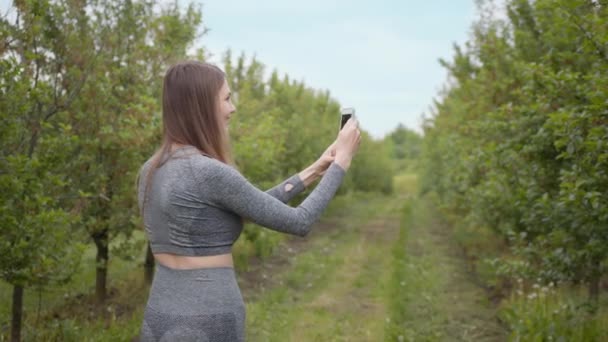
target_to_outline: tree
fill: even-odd
[[[76,133],[80,136],[79,155],[73,162],[80,171],[76,181],[85,196],[82,207],[83,225],[97,248],[96,295],[99,302],[105,301],[107,290],[107,267],[110,256],[109,242],[118,236],[124,236],[123,248],[127,257],[140,250],[142,246],[132,239],[132,233],[139,226],[138,211],[133,188],[140,167],[160,135],[157,129],[162,73],[169,63],[186,56],[186,50],[197,36],[197,29],[201,21],[200,8],[190,5],[184,12],[175,4],[159,8],[154,2],[138,1],[101,1],[94,4],[90,15],[83,11],[81,20],[87,23],[86,38],[92,46],[104,46],[102,50],[91,63],[88,82],[81,87],[83,95],[74,104],[70,120]]]
[[[63,73],[64,55],[58,47],[57,40],[75,39],[73,32],[56,30],[52,9],[53,5],[46,1],[16,2],[14,20],[5,15],[0,22],[0,33],[2,38],[0,51],[1,79],[0,115],[2,123],[0,133],[3,148],[0,157],[0,191],[2,198],[0,209],[0,276],[14,287],[11,332],[11,340],[20,341],[24,288],[31,286],[41,286],[68,280],[79,261],[82,246],[71,232],[79,217],[77,196],[71,189],[72,183],[70,161],[74,154],[78,138],[73,134],[72,127],[66,124],[67,111],[79,93],[80,87],[86,80],[86,74],[79,72]],[[79,65],[81,72],[87,65]],[[88,52],[95,55],[96,49]]]
[[[420,158],[422,143],[422,136],[414,131],[407,128],[402,124],[399,124],[386,138],[385,136],[386,143],[390,145],[391,155],[396,161],[397,169],[404,169],[414,167],[416,166],[416,161]]]

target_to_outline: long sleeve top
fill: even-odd
[[[179,149],[173,153],[173,157],[156,170],[146,192],[146,180],[152,160],[147,161],[140,170],[138,189],[138,203],[143,212],[144,226],[153,252],[192,256],[215,255],[229,253],[233,244],[241,234],[243,227],[243,218],[273,230],[300,236],[306,235],[314,222],[318,220],[342,182],[345,172],[338,164],[332,163],[317,186],[299,206],[291,207],[286,203],[305,188],[298,174],[294,175],[275,187],[265,192],[255,187],[234,168],[222,162],[202,154],[192,146]],[[288,184],[294,186],[289,191],[285,190]]]

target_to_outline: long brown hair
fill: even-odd
[[[201,154],[209,156],[227,164],[233,165],[228,135],[223,123],[218,116],[218,95],[226,79],[223,71],[216,66],[206,63],[195,61],[184,61],[171,66],[164,76],[162,102],[163,126],[163,137],[161,145],[152,158],[146,181],[144,195],[144,204],[149,184],[155,171],[170,159],[171,151],[173,144],[194,146]]]

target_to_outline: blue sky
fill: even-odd
[[[259,61],[266,65],[268,74],[275,68],[281,73],[285,73],[315,89],[327,89],[341,105],[355,107],[363,128],[378,138],[388,133],[401,123],[420,132],[421,114],[426,113],[446,78],[446,71],[438,63],[439,58],[451,59],[453,42],[464,43],[468,38],[471,25],[477,16],[474,0],[440,0],[418,1],[406,0],[372,1],[318,0],[296,1],[266,0],[251,1],[239,0],[203,0],[203,24],[210,30],[199,42],[216,56],[210,60],[216,63],[227,48],[232,49],[234,56],[244,52],[248,56],[255,55]]]

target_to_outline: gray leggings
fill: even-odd
[[[142,342],[155,341],[214,341],[221,342],[244,341],[245,306],[236,279],[234,269],[229,267],[210,268],[187,270],[171,269],[156,262],[156,271],[146,307],[140,336]]]

